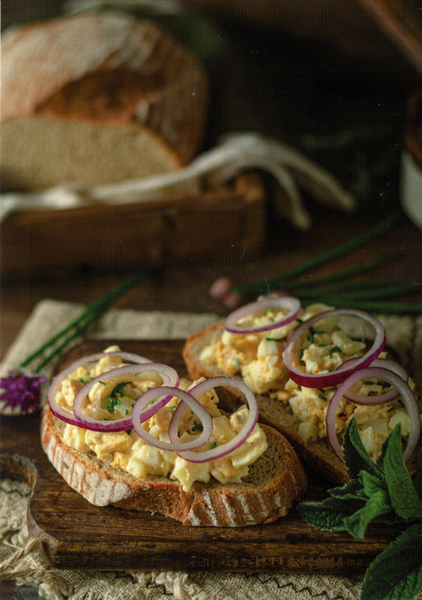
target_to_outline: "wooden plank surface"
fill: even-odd
[[[263,247],[266,228],[266,200],[260,176],[254,171],[238,177],[233,184],[225,186],[218,190],[193,197],[167,199],[131,204],[96,204],[62,210],[43,210],[11,214],[0,226],[1,246],[0,275],[8,280],[19,273],[21,277],[34,280],[47,272],[66,274],[88,269],[99,273],[119,272],[123,261],[126,269],[149,265],[160,266],[181,263],[220,261],[224,259],[221,250],[230,244],[234,260],[259,255]]]
[[[161,516],[121,510],[111,507],[94,507],[70,488],[49,463],[41,448],[39,437],[40,415],[22,417],[2,417],[0,421],[1,436],[0,449],[0,477],[8,476],[29,481],[34,486],[29,511],[29,524],[31,532],[40,539],[45,560],[54,567],[67,569],[138,570],[206,570],[243,571],[330,574],[351,574],[364,572],[371,562],[396,537],[399,527],[370,526],[366,540],[357,540],[345,533],[334,534],[315,530],[302,520],[296,510],[291,510],[287,516],[269,525],[240,528],[187,527]],[[173,366],[183,377],[185,370],[181,354],[183,341],[117,341],[121,348]],[[64,359],[62,366],[77,358],[100,350],[117,340],[87,342],[71,351]],[[309,472],[309,488],[306,500],[318,500],[326,497],[329,486],[326,482],[315,480]]]

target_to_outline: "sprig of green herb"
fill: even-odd
[[[357,299],[363,299],[386,298],[422,292],[422,285],[417,283],[408,283],[385,281],[358,281],[356,282],[346,282],[330,284],[313,288],[309,290],[298,290],[297,296],[303,298],[319,298],[323,299],[327,296],[332,297],[339,293],[341,296],[350,297]]]
[[[334,262],[388,232],[403,214],[400,208],[395,208],[388,217],[345,242],[281,273],[255,282],[231,286],[230,291],[222,295],[223,302],[227,301],[227,306],[231,306],[233,302],[239,302],[246,298],[255,298],[259,295],[279,291],[289,292],[300,300],[303,307],[318,301],[340,308],[352,308],[380,314],[419,314],[422,309],[422,302],[414,303],[401,301],[402,297],[421,292],[421,285],[413,283],[358,280],[359,276],[373,271],[382,261],[398,259],[406,252],[403,247],[379,252],[363,263],[325,276],[313,277],[313,271],[321,267]]]
[[[46,377],[38,375],[41,371],[52,359],[69,346],[71,342],[81,335],[108,310],[110,306],[134,286],[143,281],[151,274],[152,270],[147,268],[129,277],[88,305],[81,315],[70,323],[32,353],[19,365],[8,373],[9,375],[0,379],[0,404],[5,405],[0,408],[0,413],[4,410],[13,410],[15,414],[24,414],[39,410],[41,406],[41,385],[47,381]],[[31,373],[28,367],[32,364]]]
[[[362,301],[347,297],[336,296],[330,298],[330,304],[338,308],[360,309],[361,310],[376,314],[391,315],[405,314],[409,315],[413,314],[420,315],[422,312],[422,303],[420,302],[413,303],[396,301]],[[302,305],[304,308],[315,301],[309,301],[307,302],[303,302]]]
[[[305,501],[298,505],[298,511],[302,518],[316,528],[332,532],[345,531],[358,538],[363,538],[370,523],[401,524],[408,527],[375,560],[367,569],[361,591],[361,600],[409,600],[415,596],[422,587],[422,456],[417,470],[412,480],[403,461],[400,430],[400,424],[394,429],[383,444],[380,458],[375,463],[371,460],[362,443],[354,418],[345,434],[344,451],[345,462],[350,479],[345,485],[329,490],[330,497],[318,502]]]
[[[236,293],[247,294],[258,294],[268,290],[268,286],[274,286],[274,290],[281,284],[289,280],[292,280],[328,263],[332,262],[367,244],[388,231],[403,215],[402,209],[396,208],[388,217],[363,231],[360,235],[354,236],[346,242],[328,250],[318,255],[275,276],[253,283],[242,285],[234,286],[232,291]]]
[[[358,276],[363,275],[372,271],[381,263],[387,260],[395,260],[404,256],[405,252],[405,248],[396,248],[398,249],[385,250],[375,254],[368,259],[363,263],[350,268],[333,273],[329,275],[317,277],[310,277],[303,279],[288,281],[283,282],[282,288],[287,291],[294,291],[298,293],[308,289],[312,290],[318,287],[321,288],[334,283],[348,281]]]
[[[82,314],[77,318],[72,321],[63,329],[56,334],[26,358],[19,366],[26,367],[31,364],[34,360],[40,357],[48,351],[50,351],[33,370],[34,373],[39,373],[44,366],[63,350],[76,338],[80,335],[91,325],[101,317],[110,307],[114,303],[128,291],[138,284],[145,280],[151,273],[151,269],[145,269],[130,276],[88,305]]]

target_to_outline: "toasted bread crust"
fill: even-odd
[[[269,448],[250,469],[250,473],[241,484],[221,484],[215,480],[205,484],[195,483],[189,492],[183,492],[180,483],[164,477],[152,477],[146,480],[140,480],[120,469],[115,469],[103,461],[96,458],[93,453],[87,454],[69,447],[63,441],[64,424],[51,413],[47,405],[43,412],[41,431],[42,446],[52,464],[70,486],[92,504],[98,506],[112,505],[124,509],[159,513],[191,526],[239,527],[271,522],[285,515],[294,504],[302,499],[307,490],[307,479],[300,461],[286,439],[278,432],[264,425]]]
[[[299,418],[295,417],[289,407],[276,402],[267,395],[256,395],[259,409],[259,421],[268,425],[282,433],[288,440],[300,458],[306,462],[309,470],[319,474],[325,479],[339,486],[350,480],[345,466],[332,451],[326,439],[322,439],[315,442],[306,443],[298,436],[298,428],[301,422]],[[212,341],[219,338],[224,330],[224,322],[220,321],[207,327],[203,331],[192,334],[187,340],[183,352],[183,356],[189,375],[193,379],[204,377],[208,378],[223,374],[217,366],[207,364],[199,359],[202,349]],[[223,396],[219,391],[219,395],[226,403],[226,409],[239,406],[241,400],[237,397],[233,387],[231,392]],[[420,439],[417,449],[407,465],[411,475],[416,470],[418,463],[418,458],[422,445],[422,439]],[[420,414],[422,412],[422,386],[417,382],[416,396],[418,400]]]

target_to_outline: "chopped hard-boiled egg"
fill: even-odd
[[[245,334],[224,332],[220,339],[205,347],[199,358],[204,362],[217,365],[228,375],[239,375],[253,392],[259,394],[268,394],[275,400],[289,406],[292,413],[300,419],[298,433],[305,443],[327,437],[325,421],[328,405],[335,391],[333,387],[321,389],[302,387],[292,381],[288,376],[281,358],[283,347],[287,337],[298,323],[294,323],[269,331]],[[334,371],[346,361],[363,355],[366,350],[366,344],[352,339],[338,327],[338,316],[334,315],[318,322],[315,327],[310,328],[307,338],[303,340],[296,366],[311,374],[319,374]],[[372,458],[376,459],[381,453],[382,443],[399,422],[403,439],[409,434],[409,419],[400,398],[385,405],[359,406],[343,398],[336,412],[336,432],[343,435],[352,417],[356,417],[358,428],[361,432],[363,444]],[[382,394],[386,391],[383,382],[365,381],[355,385],[352,391],[360,395]],[[299,323],[332,308],[323,304],[315,304],[301,310]],[[251,328],[279,317],[279,313],[268,313],[264,315],[248,317],[246,325]],[[414,384],[409,379],[409,386]]]
[[[245,442],[231,453],[218,459],[203,463],[188,462],[174,452],[160,449],[150,445],[138,436],[135,430],[116,432],[97,432],[67,424],[62,438],[67,445],[82,452],[91,452],[114,467],[122,469],[140,479],[156,476],[167,476],[180,482],[184,491],[189,491],[194,482],[208,482],[211,476],[222,483],[238,482],[248,474],[248,467],[267,450],[266,435],[258,423]],[[138,375],[118,377],[110,381],[98,382],[91,388],[84,406],[85,414],[98,420],[118,420],[130,415],[137,399],[148,389],[162,384],[161,378],[153,373],[144,373]],[[199,451],[224,444],[234,438],[241,431],[250,413],[245,405],[228,417],[218,410],[218,396],[214,390],[208,390],[197,399],[213,418],[213,429],[211,439]],[[76,394],[87,381],[123,364],[122,360],[111,357],[105,357],[91,366],[80,367],[63,381],[56,397],[57,404],[71,408]],[[175,397],[143,424],[144,429],[158,440],[169,442],[168,429],[179,399]],[[183,414],[179,427],[179,439],[181,443],[196,439],[202,430],[202,426],[195,414],[188,408]],[[179,384],[180,389],[187,391],[196,383],[182,379]],[[110,352],[120,350],[116,346],[106,349]]]

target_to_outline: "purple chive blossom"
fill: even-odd
[[[25,414],[34,412],[40,409],[41,398],[40,391],[41,386],[48,378],[27,372],[21,371],[10,371],[8,376],[0,379],[0,390],[3,390],[0,395],[0,399],[4,404],[1,411],[4,413],[4,408],[10,407],[10,414],[14,413]],[[16,411],[18,406],[21,411]]]

